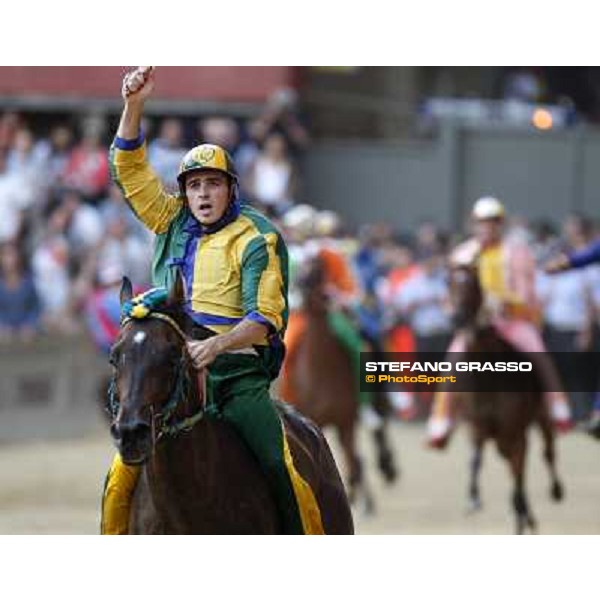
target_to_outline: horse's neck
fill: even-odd
[[[173,528],[184,527],[187,520],[186,509],[192,500],[194,505],[209,504],[215,470],[211,463],[215,458],[214,437],[211,431],[212,423],[203,418],[189,431],[164,439],[159,442],[147,467],[148,482],[154,505],[162,520]],[[190,499],[191,491],[200,489],[206,490],[206,494],[196,494]]]
[[[304,304],[303,310],[308,320],[314,323],[323,323],[327,320],[329,309],[327,300],[323,298],[317,298],[315,299],[309,299]],[[321,292],[312,292],[316,294]]]
[[[155,448],[149,472],[152,492],[156,502],[160,504],[168,489],[177,490],[179,486],[192,476],[202,478],[208,461],[211,455],[210,451],[212,438],[210,434],[210,422],[203,416],[199,421],[194,424],[191,430],[179,432],[173,437],[169,436],[163,437]],[[186,419],[194,416],[205,407],[205,389],[204,380],[198,376],[198,372],[191,368],[187,371],[186,376],[190,383],[189,393],[186,399],[181,401],[174,414],[172,424],[182,422]],[[185,469],[181,468],[181,463],[185,463]]]
[[[506,352],[513,349],[511,345],[504,340],[491,323],[487,320],[480,323],[476,323],[464,329],[465,341],[465,346],[467,351],[486,352]]]
[[[207,417],[198,422],[192,430],[161,441],[146,469],[149,491],[158,521],[162,523],[165,532],[174,533],[262,533],[274,533],[278,531],[279,517],[270,488],[259,465],[232,427],[222,420]]]
[[[308,323],[313,325],[320,325],[326,322],[328,317],[328,310],[320,308],[312,308],[312,307],[305,310],[305,314],[307,318]]]

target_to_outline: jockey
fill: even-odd
[[[219,146],[201,143],[183,156],[178,175],[179,194],[175,196],[165,192],[159,179],[148,164],[146,144],[140,126],[144,102],[154,88],[153,68],[139,68],[125,76],[122,93],[125,105],[110,157],[113,177],[122,190],[134,214],[149,228],[157,234],[152,276],[154,285],[169,288],[178,269],[182,270],[187,289],[185,311],[197,323],[214,331],[218,335],[202,341],[188,339],[188,350],[197,369],[207,368],[207,400],[217,408],[220,417],[233,426],[254,454],[270,482],[281,516],[284,533],[323,533],[320,511],[312,489],[295,468],[281,420],[269,393],[270,383],[278,374],[284,354],[282,339],[287,324],[287,250],[281,235],[262,214],[240,203],[238,196],[238,176],[229,154]],[[103,503],[102,531],[106,534],[127,534],[132,496],[140,467],[125,465],[117,454],[107,478]]]
[[[546,383],[546,399],[549,405],[551,417],[559,431],[566,431],[571,427],[570,410],[566,395],[561,391],[556,370],[549,360],[544,360],[545,347],[535,322],[537,318],[534,284],[534,259],[527,246],[503,235],[505,208],[497,198],[483,197],[476,202],[471,213],[475,228],[475,236],[461,244],[452,252],[451,261],[457,264],[476,264],[484,297],[484,306],[499,334],[520,351],[535,353],[540,361],[540,371]],[[452,430],[452,396],[450,390],[440,390],[435,393],[434,403],[428,425],[429,445],[435,448],[444,448]],[[464,334],[459,331],[451,342],[448,352],[463,352],[467,343]]]
[[[287,352],[281,379],[281,396],[293,405],[295,401],[295,392],[291,383],[290,371],[294,362],[301,339],[306,327],[306,320],[302,308],[302,299],[300,293],[296,288],[296,274],[301,270],[304,263],[317,256],[321,259],[325,274],[325,290],[330,301],[330,307],[328,320],[330,328],[348,353],[355,371],[358,385],[360,374],[360,352],[367,350],[366,346],[348,315],[353,312],[359,297],[358,285],[343,249],[334,235],[340,223],[337,215],[331,211],[318,211],[307,205],[300,205],[287,212],[284,218],[284,225],[294,243],[290,245],[291,269],[291,310],[288,329],[285,338]],[[362,407],[368,407],[371,402],[371,394],[362,392],[357,395]],[[363,416],[375,420],[370,410]]]

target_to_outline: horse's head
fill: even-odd
[[[450,291],[450,300],[452,305],[454,325],[459,328],[466,327],[476,322],[482,303],[482,292],[476,267],[472,265],[455,265],[450,268],[450,279],[449,283]]]
[[[321,258],[318,254],[311,257],[304,262],[300,268],[297,279],[298,287],[302,295],[304,308],[307,312],[326,312],[328,304],[328,299],[324,289],[325,285],[325,266]]]
[[[182,276],[178,273],[174,286],[168,291],[158,289],[133,299],[131,282],[125,278],[122,285],[120,298],[123,312],[123,317],[120,334],[112,349],[110,358],[114,371],[110,396],[112,417],[111,434],[125,464],[142,464],[148,459],[156,440],[175,417],[179,418],[186,405],[194,400],[191,396],[196,393],[191,361],[186,347],[185,316],[182,310],[185,294]]]

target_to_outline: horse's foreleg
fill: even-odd
[[[509,454],[509,461],[515,485],[512,498],[513,508],[516,514],[516,534],[523,534],[527,526],[533,532],[535,532],[537,525],[535,520],[531,512],[525,492],[524,483],[524,475],[527,446],[526,438],[524,436],[513,445]]]
[[[564,488],[558,476],[556,466],[555,443],[555,438],[552,424],[547,414],[543,414],[538,423],[542,434],[544,445],[544,458],[550,473],[551,482],[550,495],[553,500],[557,502],[562,500],[564,496]]]
[[[468,509],[468,513],[472,513],[480,510],[482,506],[480,495],[479,481],[479,477],[482,464],[484,439],[474,436],[473,443],[473,451],[470,462],[470,481],[468,493],[469,502]]]
[[[393,483],[396,479],[398,475],[398,470],[395,463],[393,454],[391,450],[387,434],[387,428],[389,420],[389,408],[387,395],[383,392],[376,392],[375,399],[373,407],[382,419],[381,425],[374,430],[373,434],[378,456],[378,468],[388,483]]]
[[[362,461],[356,451],[356,440],[354,424],[344,427],[338,427],[338,433],[348,470],[348,497],[351,504],[354,504],[359,493],[364,494],[365,502],[365,511],[370,514],[374,509],[374,502],[370,491],[366,483],[364,475]]]
[[[389,446],[386,429],[386,425],[384,424],[373,432],[374,439],[377,450],[378,458],[378,468],[383,475],[387,483],[393,483],[397,478],[398,474],[398,470],[395,464],[393,455]]]

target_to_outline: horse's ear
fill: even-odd
[[[181,269],[178,268],[176,271],[175,279],[173,284],[170,289],[168,294],[167,305],[181,305],[184,303],[186,294],[185,281]]]
[[[123,276],[122,283],[120,293],[120,301],[121,305],[131,300],[133,296],[133,290],[131,281],[127,277]]]

